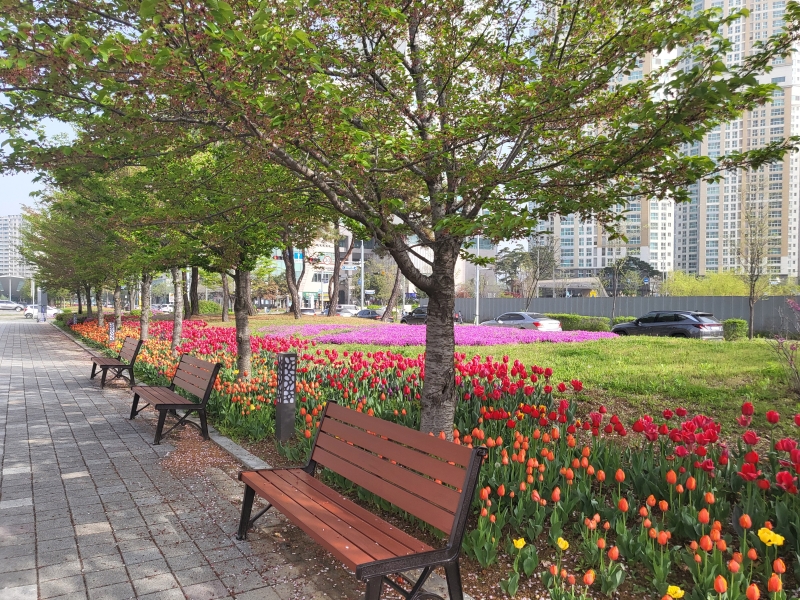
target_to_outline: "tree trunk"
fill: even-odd
[[[305,252],[303,252],[303,267],[299,279],[297,278],[294,263],[294,247],[288,246],[281,250],[286,268],[285,270],[287,283],[292,301],[290,311],[293,312],[295,319],[299,319],[301,315],[300,308],[299,288],[305,273],[306,268],[305,257]]]
[[[172,268],[171,272],[173,280],[175,303],[174,301],[173,322],[173,329],[171,347],[173,354],[177,354],[177,348],[181,342],[182,334],[183,312],[184,312],[181,273],[185,274],[184,269]]]
[[[98,285],[95,289],[95,297],[98,316],[98,325],[101,329],[105,327],[105,317],[103,309],[102,298],[102,287]]]
[[[257,314],[257,310],[253,302],[251,280],[252,282],[252,273],[248,271],[247,274],[247,288],[246,305],[248,316],[253,316]]]
[[[230,294],[229,290],[228,277],[227,273],[221,273],[222,291],[222,314],[221,318],[223,322],[229,322],[230,300]]]
[[[455,295],[455,284],[454,273],[461,241],[449,240],[440,242],[434,250],[432,276],[433,284],[424,290],[429,298],[426,330],[425,375],[421,401],[422,409],[420,431],[437,435],[442,431],[448,439],[452,438],[454,417],[457,398],[455,383],[454,353],[455,349],[453,316]]]
[[[149,340],[149,333],[150,311],[151,307],[150,300],[150,293],[152,282],[152,274],[148,272],[142,272],[141,289],[141,304],[140,327],[140,340]]]
[[[756,302],[752,295],[749,299],[749,339],[752,340],[754,336],[754,307]]]
[[[194,265],[191,269],[191,277],[190,300],[191,305],[190,310],[190,315],[200,315],[199,304],[199,294],[198,290],[199,278],[199,268]]]
[[[334,243],[334,264],[332,277],[329,283],[329,305],[327,315],[329,317],[333,317],[337,315],[339,290],[340,286],[341,268],[342,264],[349,259],[353,251],[355,243],[355,237],[351,235],[349,248],[342,257],[338,238]]]
[[[182,292],[183,302],[183,308],[184,318],[188,318],[190,316],[191,304],[188,293],[188,280],[187,276],[186,269],[181,269]]]
[[[249,318],[250,272],[237,268],[234,273],[235,288],[234,293],[234,310],[236,329],[238,379],[248,379],[251,369],[251,360],[252,352],[250,340]]]
[[[77,297],[78,309],[77,314],[82,315],[83,313],[82,300],[82,296],[80,286],[77,289]]]
[[[121,286],[116,282],[113,295],[114,303],[114,318],[116,330],[119,331],[122,326],[122,293]]]
[[[402,273],[398,267],[393,286],[386,309],[381,319],[384,322],[388,322],[395,307],[400,290],[402,278]]]
[[[86,297],[87,316],[92,317],[92,301],[91,288],[90,284],[85,284],[84,289],[85,287]],[[101,306],[98,302],[97,306],[99,311]]]

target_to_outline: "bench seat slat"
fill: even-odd
[[[463,487],[466,474],[465,469],[455,466],[409,447],[382,438],[333,419],[324,419],[321,425],[321,431],[355,444],[361,448],[395,461],[399,464],[449,484],[459,489]]]
[[[205,393],[207,387],[202,384],[207,384],[208,380],[208,376],[207,375],[204,381],[194,377],[190,377],[180,372],[177,372],[172,381],[174,385],[183,389],[201,398],[202,398]]]
[[[398,556],[428,551],[432,548],[389,523],[338,493],[317,479],[302,471],[288,470],[283,470],[280,475],[285,478],[291,476],[296,481],[300,481],[318,495],[341,507],[344,514],[343,518],[354,527],[358,528],[366,534],[380,536],[381,542],[386,548],[394,551]]]
[[[330,552],[350,569],[354,570],[360,564],[365,564],[374,560],[373,556],[367,553],[354,544],[348,539],[339,534],[330,526],[328,518],[321,519],[314,515],[307,507],[300,503],[293,497],[285,493],[263,477],[250,477],[251,473],[244,473],[243,480],[260,495],[266,499],[283,514],[288,517],[318,543]]]
[[[317,449],[324,449],[356,465],[380,480],[384,480],[397,486],[414,496],[414,502],[421,501],[441,508],[450,513],[450,520],[457,509],[460,494],[453,489],[437,483],[431,479],[426,478],[408,469],[392,464],[388,461],[333,437],[323,432],[317,439]],[[395,503],[395,496],[383,496],[389,501]],[[403,497],[398,497],[398,502],[406,499]],[[399,508],[406,508],[398,503]]]
[[[92,357],[92,362],[100,366],[123,366],[128,367],[129,365],[119,360],[114,358],[100,357]]]
[[[447,534],[451,532],[454,515],[410,493],[405,490],[366,471],[362,468],[323,448],[316,447],[313,458],[321,465],[329,468],[354,483],[366,489],[387,500],[396,506],[410,513]]]
[[[375,560],[413,554],[417,552],[406,546],[355,516],[347,509],[347,505],[356,506],[352,502],[342,497],[340,503],[330,501],[328,497],[319,495],[315,488],[308,485],[307,481],[314,478],[300,470],[281,470],[263,472],[263,478],[313,513],[316,517],[325,522],[338,534],[347,539]]]
[[[422,451],[464,467],[469,465],[471,454],[470,449],[464,446],[460,446],[400,425],[345,408],[335,403],[330,403],[327,408],[326,416],[388,438],[395,441],[415,447]]]
[[[138,393],[140,397],[156,405],[166,404],[171,405],[190,405],[195,403],[190,400],[183,397],[173,391],[163,387],[137,386],[133,389],[134,393]]]

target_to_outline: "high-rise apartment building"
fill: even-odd
[[[675,206],[675,269],[700,274],[736,269],[739,265],[738,250],[746,241],[744,221],[747,216],[761,220],[768,233],[767,252],[767,269],[776,276],[796,277],[798,273],[798,202],[800,198],[800,156],[791,152],[781,162],[763,167],[755,171],[728,173],[720,182],[699,182],[689,188],[691,202]],[[800,66],[796,51],[793,56],[773,61],[772,70],[759,76],[759,82],[776,84],[780,89],[774,92],[771,102],[747,112],[739,119],[720,126],[708,135],[704,141],[685,150],[692,155],[704,155],[715,158],[730,152],[750,150],[800,133]],[[785,0],[696,0],[695,10],[717,7],[728,13],[746,7],[751,13],[731,23],[726,32],[733,45],[726,58],[729,64],[738,63],[752,51],[753,45],[780,31],[784,24]]]
[[[23,220],[21,215],[12,215],[10,216],[0,216],[0,276],[9,276],[26,278],[32,276],[32,271],[29,265],[25,262],[18,249],[20,242],[20,230],[23,224]]]

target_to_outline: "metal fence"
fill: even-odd
[[[693,296],[691,297],[621,297],[616,299],[615,316],[640,316],[654,310],[697,310],[713,313],[716,318],[723,320],[731,318],[749,319],[748,297]],[[563,313],[611,317],[613,298],[599,298],[575,297],[573,298],[536,298],[531,301],[528,311],[542,313]],[[771,297],[760,301],[755,305],[754,318],[754,329],[759,332],[775,333],[787,330],[790,325],[788,318],[792,312],[786,303],[786,297]],[[489,320],[505,312],[526,310],[525,301],[517,298],[480,298],[480,321]],[[475,314],[475,298],[457,298],[455,302],[456,310],[460,311],[465,322],[473,322]]]

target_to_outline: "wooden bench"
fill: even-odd
[[[134,372],[135,363],[143,342],[128,335],[124,341],[121,349],[117,358],[97,357],[92,357],[92,368],[90,379],[94,379],[98,368],[102,371],[101,382],[101,388],[104,388],[108,371],[111,370],[115,373],[111,381],[120,377],[124,377],[127,371],[131,388],[135,385]]]
[[[366,600],[379,600],[385,583],[406,598],[422,598],[422,587],[434,568],[441,566],[445,569],[450,600],[461,600],[463,596],[458,559],[464,532],[481,464],[487,453],[485,448],[470,449],[387,421],[345,408],[331,402],[325,406],[308,465],[296,468],[279,468],[241,472],[238,478],[246,484],[238,535],[243,540],[255,521],[273,506],[356,574],[357,580],[366,582]],[[434,549],[344,497],[314,477],[317,466],[325,467],[447,534],[447,547]],[[268,506],[251,519],[255,494],[268,501]],[[402,574],[408,570],[422,569],[415,582]],[[438,597],[425,591],[428,597]]]
[[[221,364],[213,363],[184,354],[180,360],[170,386],[166,387],[156,386],[136,386],[132,388],[134,395],[130,416],[131,420],[146,407],[151,405],[160,413],[153,443],[158,446],[162,437],[165,437],[177,427],[185,423],[196,427],[195,423],[185,420],[191,413],[197,412],[201,422],[200,430],[204,439],[208,439],[206,407]],[[162,435],[163,426],[168,413],[178,418],[178,422]],[[196,403],[177,393],[176,388],[183,390],[198,397],[200,401]],[[149,403],[138,409],[140,398]],[[185,411],[182,417],[177,414],[177,410]]]

